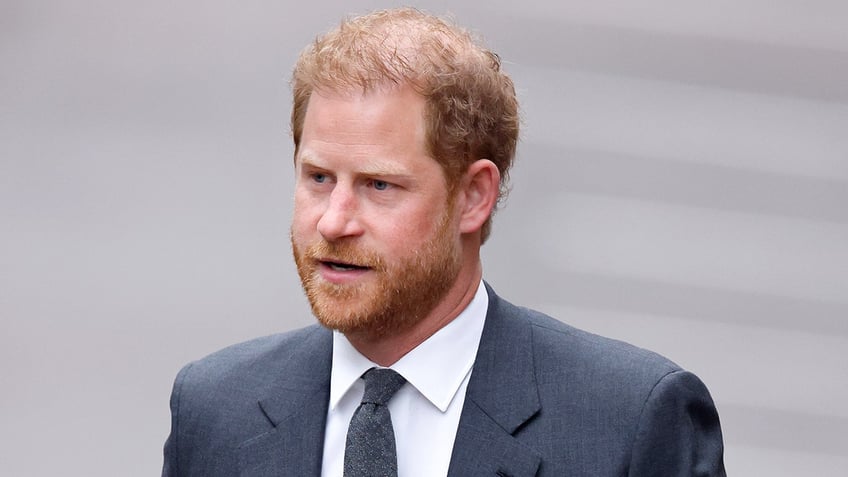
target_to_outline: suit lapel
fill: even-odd
[[[448,476],[459,477],[470,475],[496,475],[504,477],[527,477],[536,475],[541,462],[540,455],[523,444],[513,435],[541,410],[533,363],[531,327],[521,320],[515,319],[516,312],[513,306],[501,300],[488,286],[489,306],[480,345],[467,391],[454,446]],[[271,425],[240,446],[240,476],[245,477],[263,477],[297,475],[320,475],[327,410],[332,352],[332,333],[317,326],[288,361],[274,364],[279,367],[279,379],[274,379],[267,392],[257,405]]]
[[[316,327],[316,332],[307,337],[300,345],[299,351],[288,361],[278,364],[280,377],[258,403],[258,407],[272,426],[240,446],[240,476],[245,477],[262,477],[300,475],[320,475],[324,434],[329,396],[329,384],[332,350],[332,336],[329,331]]]
[[[454,446],[448,476],[453,477],[472,475],[493,475],[517,477],[535,476],[542,461],[540,455],[517,440],[514,434],[541,410],[533,363],[532,329],[522,320],[516,319],[514,307],[500,299],[487,284],[489,296],[489,306],[478,352],[468,387]]]

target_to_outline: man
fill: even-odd
[[[574,329],[539,313],[509,304],[483,282],[479,250],[491,230],[491,219],[514,156],[518,133],[518,108],[512,82],[500,69],[499,57],[477,45],[466,32],[442,20],[408,8],[352,18],[320,38],[301,54],[293,74],[294,105],[292,113],[296,182],[291,242],[299,275],[319,325],[226,348],[184,368],[177,377],[171,400],[172,430],[165,446],[164,476],[352,476],[357,475],[450,476],[707,476],[724,475],[721,434],[714,404],[699,379],[656,354]]]

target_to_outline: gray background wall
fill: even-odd
[[[485,248],[485,275],[501,294],[578,326],[660,351],[701,376],[710,386],[724,422],[727,466],[732,475],[836,476],[848,468],[848,249],[848,5],[839,0],[601,1],[499,1],[455,3],[432,0],[417,4],[436,13],[452,12],[459,22],[480,32],[503,57],[518,86],[525,122],[511,199],[496,221],[493,239]],[[286,242],[292,190],[288,73],[300,48],[348,12],[363,12],[392,2],[37,0],[3,0],[0,7],[0,475],[144,476],[158,474],[169,423],[167,399],[179,366],[230,343],[311,323]]]

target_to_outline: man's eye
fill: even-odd
[[[390,185],[389,183],[384,181],[378,180],[374,180],[372,184],[375,190],[382,191],[388,189]]]
[[[323,183],[325,182],[327,177],[325,174],[321,173],[313,173],[312,176],[313,181],[317,183]]]

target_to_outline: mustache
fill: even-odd
[[[350,242],[328,242],[323,240],[308,246],[303,255],[308,258],[317,261],[327,261],[351,265],[378,270],[385,270],[385,262],[381,256],[374,252],[357,246]]]

